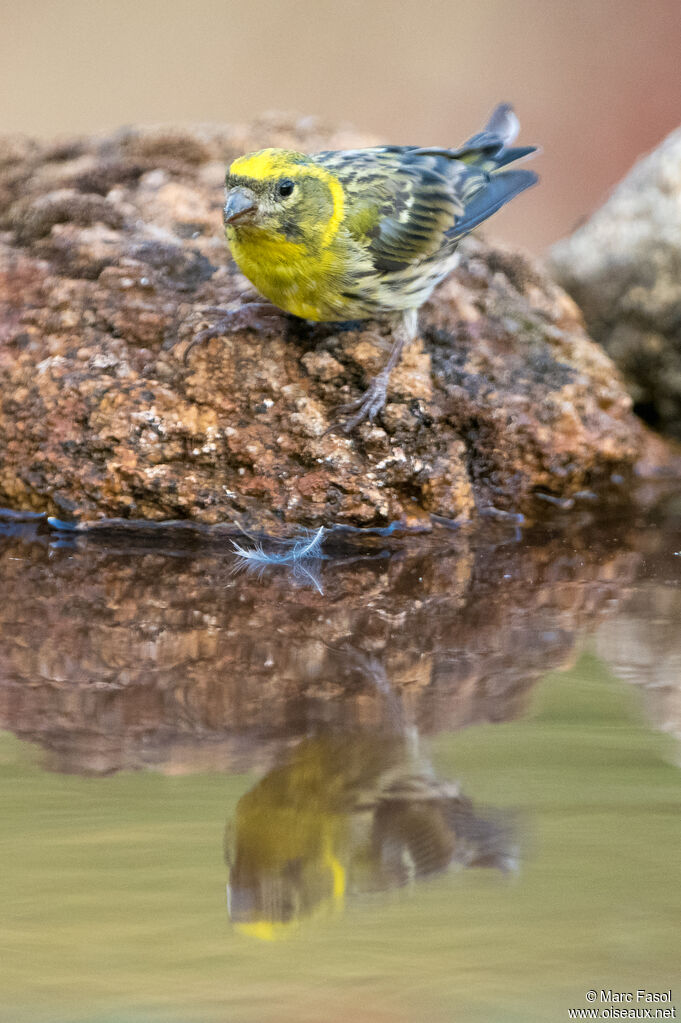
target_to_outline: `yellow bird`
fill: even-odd
[[[458,149],[390,146],[309,154],[269,148],[234,160],[227,173],[224,218],[227,240],[237,266],[267,300],[282,310],[312,321],[341,321],[392,318],[394,342],[388,362],[353,407],[343,427],[348,431],[365,419],[373,420],[385,404],[390,375],[406,344],[417,335],[417,311],[456,264],[458,241],[512,198],[535,183],[538,177],[529,170],[503,170],[508,164],[533,152],[535,147],[510,147],[520,127],[510,105],[498,105],[484,129]],[[243,318],[227,319],[197,337],[197,341],[243,325]]]

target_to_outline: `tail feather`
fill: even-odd
[[[520,123],[511,105],[507,104],[499,104],[492,113],[482,133],[488,135],[495,136],[501,141],[504,146],[510,145],[518,136],[520,129]]]
[[[538,177],[534,172],[526,170],[511,170],[489,176],[484,187],[480,188],[466,203],[464,215],[459,219],[448,234],[449,239],[455,240],[464,236],[517,195],[537,182]]]
[[[523,147],[517,147],[505,148],[496,156],[494,161],[496,168],[501,168],[511,163],[522,159],[538,151],[536,146],[525,146]]]
[[[457,149],[434,148],[430,147],[416,150],[420,155],[443,155],[483,169],[491,173],[516,160],[521,159],[536,151],[536,147],[531,146],[508,148],[517,136],[520,128],[519,121],[510,104],[501,104],[496,107],[482,131],[475,134],[462,146]]]

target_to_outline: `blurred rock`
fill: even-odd
[[[277,321],[269,331],[235,333],[195,347],[184,361],[192,337],[217,318],[210,307],[239,306],[250,289],[229,261],[221,225],[224,166],[237,154],[271,144],[308,150],[371,142],[328,131],[312,120],[294,124],[272,117],[247,128],[129,129],[114,135],[54,144],[0,139],[0,501],[16,508],[44,509],[54,514],[238,522],[248,529],[282,533],[331,521],[365,525],[398,521],[429,524],[431,514],[464,521],[486,506],[533,515],[549,499],[565,500],[584,490],[604,492],[614,475],[622,486],[645,447],[645,435],[630,411],[630,402],[608,357],[587,338],[573,302],[526,259],[471,239],[463,246],[461,270],[441,286],[421,315],[421,335],[395,373],[382,421],[347,436],[331,430],[339,405],[357,397],[387,354],[386,327],[311,326],[301,321]]]
[[[681,128],[669,136],[659,148],[639,162],[603,206],[585,225],[553,248],[551,264],[556,277],[580,305],[592,336],[603,344],[624,375],[637,411],[655,428],[681,439]]]

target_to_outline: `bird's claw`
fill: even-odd
[[[286,314],[269,303],[247,302],[237,308],[232,310],[219,307],[210,307],[202,312],[206,316],[215,315],[219,317],[213,324],[197,333],[190,342],[185,351],[183,357],[184,363],[187,364],[189,355],[195,346],[217,337],[247,329],[253,330],[260,333],[267,334],[282,330],[282,321]]]
[[[353,402],[341,406],[336,410],[342,415],[350,413],[346,419],[339,424],[344,433],[348,433],[365,420],[372,422],[384,407],[387,399],[387,390],[389,375],[381,372],[371,382],[368,388],[360,398]]]

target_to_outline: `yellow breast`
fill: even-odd
[[[237,232],[228,226],[226,230],[227,238],[233,257],[239,268],[263,296],[280,308],[302,318],[317,321],[332,319],[339,314],[337,286],[339,254],[328,249],[311,254],[304,244],[293,242],[280,235],[267,234],[256,229]]]

